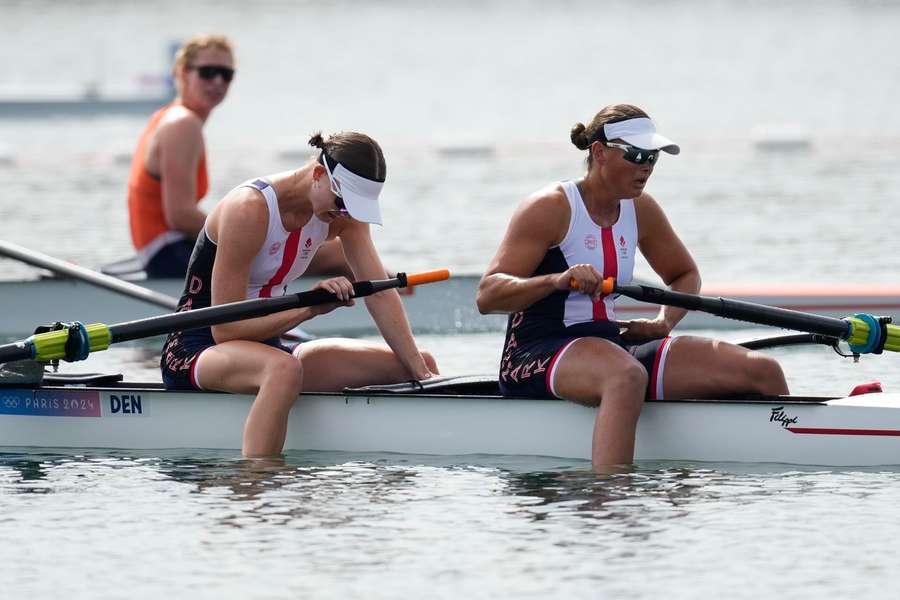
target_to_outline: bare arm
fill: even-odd
[[[255,192],[246,187],[233,191],[223,199],[210,216],[209,232],[211,237],[216,240],[217,250],[212,276],[212,306],[246,299],[251,263],[264,242],[268,223],[268,211],[264,200]],[[217,343],[238,339],[260,341],[280,335],[304,321],[335,306],[331,304],[322,307],[299,308],[251,319],[212,326],[212,334]]]
[[[531,276],[548,250],[562,240],[568,228],[570,209],[563,190],[559,186],[540,192],[523,203],[514,213],[503,240],[480,282],[476,300],[479,311],[483,314],[494,313],[510,313],[523,310],[555,291],[568,289],[573,278],[579,282],[579,291],[595,297],[599,295],[602,276],[591,265],[576,265],[561,273],[536,276]]]
[[[394,288],[366,297],[366,306],[383,337],[410,374],[412,378],[419,380],[433,377],[415,342],[400,296]],[[368,224],[351,221],[342,224],[339,235],[348,262],[357,280],[382,279],[388,277],[372,241]]]
[[[162,122],[156,132],[158,153],[158,171],[161,182],[163,211],[168,225],[173,229],[184,233],[193,238],[197,237],[202,229],[206,216],[198,207],[195,200],[197,188],[196,176],[198,165],[203,155],[204,149],[202,133],[202,123],[198,117],[185,109],[174,113],[171,119],[167,118]]]
[[[635,201],[639,231],[638,246],[650,265],[668,287],[676,291],[691,293],[699,293],[701,281],[698,267],[690,254],[672,227],[660,205],[649,194],[644,194]],[[667,335],[684,316],[687,310],[663,305],[655,321],[665,328],[663,335]]]

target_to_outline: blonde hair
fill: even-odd
[[[194,60],[200,51],[209,48],[217,48],[226,51],[233,56],[234,54],[233,47],[229,39],[224,35],[220,34],[202,33],[197,33],[190,38],[176,51],[172,73],[175,79],[177,85],[181,85],[178,81],[178,73]]]

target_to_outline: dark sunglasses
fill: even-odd
[[[330,189],[335,196],[335,205],[339,213],[345,214],[349,214],[341,195],[339,184],[335,180],[331,172],[328,162],[324,157],[320,157],[320,162],[324,165],[330,185]]]
[[[609,142],[605,142],[605,146],[624,150],[623,158],[631,163],[639,165],[646,163],[654,164],[658,160],[659,150],[649,150],[638,148],[632,145]]]
[[[235,70],[229,67],[214,65],[188,65],[188,69],[196,70],[201,79],[206,80],[212,80],[217,76],[221,76],[226,83],[230,83],[234,76]]]

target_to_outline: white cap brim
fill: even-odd
[[[382,225],[382,219],[380,210],[379,196],[384,183],[368,179],[351,172],[338,162],[332,171],[332,175],[338,186],[346,208],[352,218],[358,221]]]
[[[649,117],[640,117],[611,123],[604,124],[604,134],[607,141],[620,139],[635,147],[647,150],[661,150],[671,154],[676,155],[680,153],[680,147],[667,137],[657,133],[655,124]]]

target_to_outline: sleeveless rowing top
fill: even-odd
[[[256,179],[242,184],[237,187],[251,187],[260,192],[265,199],[268,210],[268,222],[266,238],[259,251],[252,261],[246,294],[246,299],[283,296],[288,285],[304,273],[320,245],[324,242],[328,234],[329,226],[314,215],[302,228],[288,232],[284,227],[279,210],[277,196],[272,186],[264,180]],[[178,311],[209,307],[211,303],[212,272],[218,245],[210,239],[205,227],[196,243],[188,268],[184,290],[178,305]]]
[[[146,171],[145,162],[145,151],[150,138],[167,112],[175,105],[169,104],[156,111],[151,117],[139,139],[132,161],[128,184],[128,199],[129,221],[132,240],[139,258],[145,267],[151,259],[164,245],[186,238],[185,234],[170,229],[166,221],[163,209],[161,180]],[[208,192],[208,177],[205,153],[201,158],[197,167],[196,182],[196,202],[200,201]]]
[[[532,276],[563,272],[575,264],[591,264],[605,277],[615,277],[618,282],[625,284],[632,282],[638,236],[636,215],[633,198],[619,200],[619,217],[611,227],[601,227],[594,222],[588,212],[577,185],[572,180],[561,183],[570,206],[571,214],[568,230],[560,244],[549,248]],[[508,331],[515,327],[517,339],[538,339],[560,335],[608,335],[611,322],[616,320],[614,296],[608,295],[594,303],[589,296],[574,291],[562,290],[554,292],[538,301],[523,311],[510,316]]]

